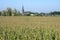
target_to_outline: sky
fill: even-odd
[[[0,10],[4,10],[8,7],[12,8],[13,10],[15,8],[20,11],[22,10],[22,4],[24,7],[25,12],[26,11],[39,12],[47,12],[45,13],[55,11],[60,11],[60,0],[0,0]]]

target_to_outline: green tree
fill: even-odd
[[[1,15],[1,10],[0,12],[0,17]]]
[[[19,16],[23,15],[19,12],[21,11],[17,11],[18,16]]]
[[[12,12],[11,8],[7,8],[6,11],[6,16],[12,16]]]
[[[15,8],[12,13],[14,16],[17,16],[17,10]]]
[[[56,11],[48,13],[52,16],[60,15],[60,12]]]
[[[41,16],[45,16],[45,13],[41,12],[40,15]]]
[[[6,13],[4,9],[1,14],[2,16],[6,16]]]

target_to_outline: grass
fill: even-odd
[[[0,16],[0,40],[60,40],[60,17],[39,17],[35,16],[37,17],[31,16],[10,16],[12,17],[8,16]]]

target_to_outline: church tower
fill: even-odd
[[[25,15],[24,12],[24,6],[22,6],[22,15],[24,16]]]

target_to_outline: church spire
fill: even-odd
[[[24,6],[22,4],[22,14],[24,17]]]

